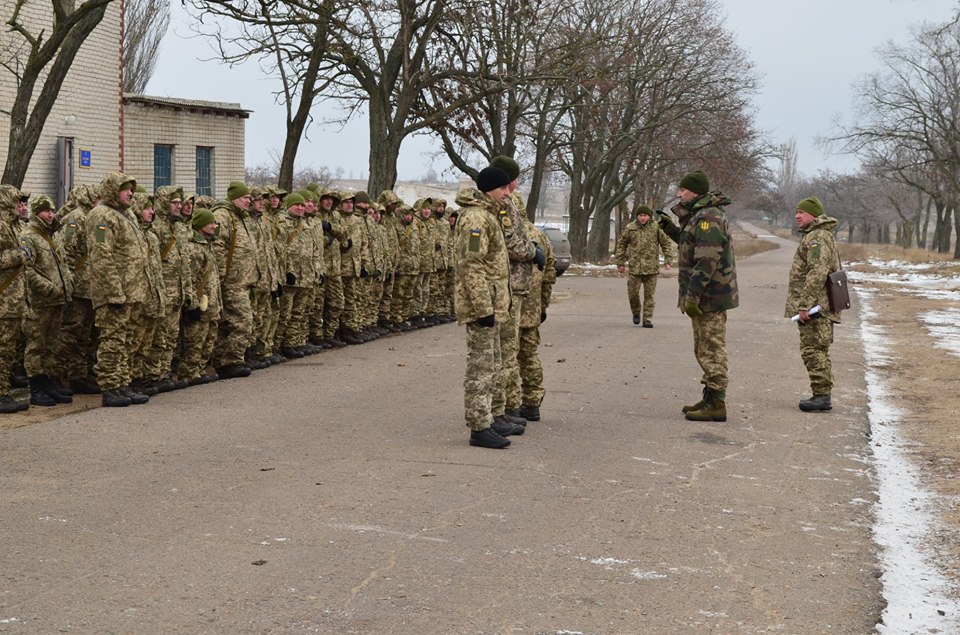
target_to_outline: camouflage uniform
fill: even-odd
[[[727,359],[725,341],[726,311],[738,306],[738,292],[734,251],[726,217],[721,207],[730,204],[730,199],[719,193],[707,193],[686,206],[679,204],[672,208],[680,221],[679,228],[670,223],[663,226],[664,232],[678,244],[679,290],[679,306],[690,303],[697,304],[704,315],[691,318],[694,337],[694,353],[703,371],[702,383],[705,387],[724,398],[728,382]]]
[[[351,205],[349,213],[344,206],[344,201],[352,199],[352,195],[346,192],[341,192],[341,215],[347,238],[347,242],[341,242],[340,274],[343,285],[344,305],[341,320],[342,329],[346,335],[353,335],[362,330],[361,316],[362,298],[360,280],[367,277],[369,273],[365,266],[369,259],[367,234],[364,221],[353,212]]]
[[[821,306],[821,314],[803,323],[798,323],[800,338],[800,353],[809,376],[811,389],[814,396],[831,394],[833,385],[832,366],[828,351],[833,339],[833,325],[840,322],[840,313],[831,311],[826,289],[827,276],[838,269],[839,262],[834,235],[837,223],[836,219],[823,215],[818,217],[802,230],[803,235],[795,253],[790,274],[785,312],[785,317],[792,317],[802,310],[807,310],[817,305]]]
[[[649,321],[652,317],[655,306],[655,292],[659,267],[659,252],[662,251],[666,264],[672,261],[672,249],[668,236],[651,219],[641,225],[637,219],[626,226],[617,242],[615,253],[616,263],[619,269],[629,263],[627,285],[628,299],[632,316],[642,315],[643,321]],[[643,302],[641,306],[639,292],[643,287]]]
[[[520,298],[521,308],[519,327],[518,365],[520,370],[521,388],[521,417],[525,408],[534,407],[539,408],[545,395],[543,379],[543,371],[538,351],[540,339],[539,327],[546,316],[556,278],[555,258],[548,236],[527,220],[525,226],[528,236],[545,251],[545,266],[542,272],[535,266],[532,271],[529,294]]]
[[[443,316],[446,312],[446,291],[447,252],[446,247],[450,228],[447,221],[437,209],[437,199],[433,202],[435,207],[428,222],[431,237],[434,241],[433,277],[430,289],[430,299],[428,303],[427,314],[434,316]]]
[[[0,185],[0,398],[10,396],[10,375],[20,362],[17,357],[18,342],[20,338],[22,321],[26,311],[24,266],[28,262],[26,252],[21,246],[18,235],[14,229],[14,220],[17,215],[16,206],[21,196],[19,189],[11,185]]]
[[[146,295],[134,327],[133,341],[136,348],[131,359],[131,375],[134,380],[157,381],[169,372],[169,368],[163,365],[164,356],[158,353],[164,348],[161,342],[165,325],[163,321],[172,317],[179,328],[179,310],[174,317],[166,310],[169,294],[169,286],[164,277],[164,264],[162,260],[162,246],[157,234],[152,229],[153,223],[146,223],[140,216],[140,212],[147,207],[152,205],[145,194],[135,194],[129,210],[140,219],[140,229],[147,245],[146,276],[147,287]],[[174,335],[174,345],[178,334],[178,328]]]
[[[221,284],[222,314],[218,325],[219,333],[213,356],[214,364],[217,368],[244,366],[246,349],[253,343],[253,314],[251,300],[251,291],[260,279],[256,231],[248,213],[230,202],[218,201],[212,210],[220,228],[213,242],[213,250],[217,258],[219,279]]]
[[[285,250],[279,238],[280,229],[283,213],[280,197],[281,193],[285,196],[285,191],[275,187],[268,187],[268,191],[271,195],[263,218],[270,236],[269,242],[273,249],[277,268],[277,275],[282,286],[285,264]],[[270,339],[272,356],[276,356],[279,351],[279,339],[277,335],[280,325],[280,293],[283,289],[278,289],[271,294],[271,300],[268,313],[264,318],[262,329]],[[282,361],[278,358],[273,358],[271,362]],[[274,202],[278,203],[279,207],[273,208]]]
[[[258,269],[261,273],[258,282],[251,293],[251,305],[253,316],[253,357],[262,365],[273,354],[276,325],[272,318],[275,310],[279,317],[280,307],[280,299],[279,290],[282,284],[280,268],[273,242],[273,228],[268,218],[261,209],[266,209],[265,190],[254,187],[251,191],[252,202],[249,212],[252,230],[256,241]]]
[[[207,364],[211,361],[218,334],[218,325],[222,309],[221,288],[218,262],[212,246],[213,238],[209,238],[191,227],[192,235],[186,244],[191,282],[197,298],[200,315],[198,320],[185,320],[183,327],[184,348],[178,371],[178,378],[194,383],[204,375]]]
[[[342,279],[340,274],[341,264],[341,245],[347,241],[348,235],[340,213],[335,209],[325,210],[322,205],[318,211],[319,225],[326,236],[324,247],[324,257],[322,310],[322,338],[328,343],[336,341],[341,324],[341,318],[344,305],[344,296]],[[327,197],[333,198],[334,208],[339,201],[339,193],[320,190],[320,199]],[[330,230],[323,229],[320,224],[324,222],[329,224]],[[311,333],[314,333],[314,326],[311,322]],[[318,316],[321,312],[315,311]]]
[[[369,331],[376,323],[382,291],[384,274],[383,269],[383,240],[379,225],[374,217],[375,212],[372,202],[370,209],[362,218],[367,236],[368,246],[367,252],[368,256],[366,267],[369,274],[361,283],[361,322],[362,330]]]
[[[403,216],[407,214],[413,214],[414,210],[408,206],[402,205],[396,209],[397,219],[397,237],[398,241],[397,260],[391,310],[391,321],[396,324],[408,323],[415,314],[414,304],[415,292],[420,270],[419,226],[415,218],[408,222],[403,222]]]
[[[104,178],[100,186],[101,204],[92,210],[88,218],[86,242],[90,253],[90,290],[96,325],[99,330],[99,340],[95,370],[101,387],[105,392],[128,386],[131,380],[131,359],[136,347],[133,341],[133,321],[146,297],[146,277],[147,245],[137,223],[120,201],[119,192],[124,185],[136,181],[121,173],[111,173]]]
[[[378,310],[378,321],[381,325],[395,329],[395,322],[392,318],[392,307],[395,288],[397,284],[395,277],[397,266],[399,247],[399,243],[397,234],[399,221],[395,213],[396,209],[402,204],[402,200],[391,190],[384,190],[380,195],[377,202],[382,206],[380,222],[381,233],[385,244],[384,261],[384,279],[380,304]]]
[[[285,247],[284,291],[281,297],[281,320],[283,331],[282,349],[297,349],[306,346],[309,333],[309,316],[314,304],[314,294],[318,291],[317,283],[321,276],[324,260],[322,234],[317,235],[309,218],[295,216],[288,211],[283,218],[279,236]]]
[[[420,199],[413,206],[414,215],[413,222],[418,234],[419,256],[419,273],[414,290],[413,309],[413,317],[418,323],[428,316],[427,309],[434,270],[434,241],[431,235],[428,219],[423,218],[422,210],[425,206],[429,207],[431,199]]]
[[[498,322],[507,318],[510,305],[509,270],[507,249],[498,218],[497,204],[492,198],[472,188],[460,191],[456,200],[461,209],[455,240],[456,294],[455,307],[458,322],[466,325],[467,349],[467,363],[464,384],[465,421],[468,427],[476,432],[492,426],[494,415],[492,407],[500,366],[499,330],[495,326],[485,327],[478,324],[477,320],[493,314]]]

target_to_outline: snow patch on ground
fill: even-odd
[[[960,310],[953,308],[942,310],[937,310],[924,313],[919,316],[930,335],[934,338],[935,346],[944,349],[954,355],[960,356]]]
[[[885,395],[889,394],[883,371],[892,362],[884,345],[884,331],[875,322],[876,316],[871,307],[871,292],[866,289],[857,289],[861,313],[861,331],[867,366],[865,373],[870,407],[871,443],[878,486],[878,500],[875,510],[874,539],[881,548],[883,595],[887,603],[877,632],[889,635],[922,632],[960,632],[960,622],[957,618],[953,583],[935,566],[936,556],[929,542],[937,525],[930,492],[924,489],[916,466],[911,462],[906,444],[900,434],[899,424],[904,414],[891,404]],[[904,264],[900,269],[912,269]]]

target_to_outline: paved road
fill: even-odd
[[[832,414],[802,414],[795,405],[807,389],[794,326],[781,317],[791,245],[740,262],[741,307],[730,313],[728,335],[732,373],[727,424],[685,422],[679,408],[700,393],[688,322],[675,308],[676,278],[661,278],[654,330],[631,325],[623,279],[561,277],[541,351],[549,390],[541,420],[504,452],[469,447],[462,419],[463,331],[451,324],[293,362],[235,380],[159,396],[143,407],[78,413],[45,423],[0,432],[0,631],[18,633],[81,632],[114,633],[218,632],[223,633],[869,633],[881,611],[876,559],[870,537],[872,490],[863,458],[868,452],[861,352],[853,314],[838,331],[835,360],[839,382]]]

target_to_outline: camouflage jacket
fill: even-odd
[[[366,253],[367,257],[364,266],[371,275],[378,276],[382,276],[383,268],[383,248],[381,238],[381,234],[378,229],[378,225],[370,215],[366,214],[362,218],[366,232],[368,248]]]
[[[662,251],[666,263],[670,263],[673,258],[671,240],[659,227],[657,223],[652,220],[643,225],[635,220],[626,225],[617,242],[615,253],[616,263],[619,268],[629,263],[628,271],[630,275],[651,275],[659,272],[659,252]]]
[[[194,231],[186,246],[189,259],[189,267],[192,287],[194,288],[198,301],[197,308],[201,308],[201,321],[216,321],[220,319],[222,304],[221,287],[219,277],[219,265],[212,247],[213,238],[209,239],[200,232]],[[205,303],[207,310],[202,310]]]
[[[19,189],[9,185],[0,185],[0,318],[21,318],[25,313],[25,277],[24,270],[27,259],[19,241],[19,237],[14,227],[15,207],[20,195]]]
[[[142,306],[142,316],[149,318],[161,318],[165,315],[168,299],[169,287],[164,277],[164,268],[161,256],[162,246],[159,238],[152,230],[153,223],[148,224],[141,221],[140,227],[147,246],[146,274],[147,284],[146,296]],[[184,266],[188,266],[187,257],[184,253]]]
[[[521,298],[522,303],[519,324],[520,328],[530,328],[539,327],[541,313],[545,312],[550,302],[553,287],[556,281],[555,256],[549,239],[543,231],[533,225],[529,220],[525,220],[525,228],[528,236],[544,249],[545,259],[545,266],[542,272],[535,265],[532,269],[530,290],[529,294]]]
[[[260,272],[258,268],[258,259],[256,231],[248,213],[229,203],[223,204],[215,203],[213,212],[219,228],[212,244],[213,250],[217,258],[219,278],[221,285],[233,288],[255,288],[260,278]]]
[[[717,192],[711,192],[692,202],[688,207],[678,204],[673,209],[680,221],[679,228],[668,224],[663,231],[678,244],[679,290],[679,307],[689,301],[696,302],[703,312],[723,311],[737,307],[739,302],[734,251],[727,220],[721,207],[730,204],[730,199]]]
[[[317,213],[315,222],[322,227],[322,222],[327,221],[331,227],[330,232],[325,232],[324,255],[324,274],[339,276],[341,267],[341,243],[345,243],[348,237],[347,231],[344,225],[342,217],[338,211],[332,210],[328,212],[322,210]]]
[[[120,173],[111,173],[105,177],[100,189],[102,202],[89,213],[86,229],[86,242],[90,253],[89,262],[91,269],[89,284],[91,299],[94,309],[109,303],[120,304],[142,303],[146,297],[146,277],[147,245],[137,222],[127,210],[120,208],[118,193],[120,186],[131,179]]]
[[[322,274],[323,264],[323,241],[310,219],[285,214],[283,220],[279,236],[285,247],[286,255],[286,265],[284,273],[284,284],[287,285],[287,274],[293,274],[295,282],[292,286],[299,288],[311,288],[316,286]]]
[[[26,293],[28,306],[32,308],[45,308],[65,305],[72,297],[72,280],[62,248],[53,241],[53,234],[59,226],[56,220],[49,226],[36,216],[31,215],[26,228],[21,234],[20,239],[21,244],[27,246],[33,253],[33,257],[26,268]]]
[[[160,245],[159,253],[162,266],[162,276],[167,308],[171,310],[178,308],[195,306],[196,300],[193,296],[183,235],[180,228],[187,224],[181,216],[170,214],[169,203],[172,198],[178,197],[182,198],[182,190],[174,186],[162,186],[156,190],[154,211],[156,219],[149,225],[144,226],[144,231],[150,231],[156,236]]]
[[[500,212],[499,217],[510,259],[510,288],[513,293],[519,295],[529,294],[532,271],[532,261],[536,253],[536,248],[533,243],[528,237],[524,225],[526,218],[525,206],[518,193],[514,191],[507,200]]]
[[[455,237],[455,313],[459,323],[469,323],[492,314],[499,320],[507,319],[511,301],[509,282],[509,262],[505,240],[498,218],[497,203],[487,195],[471,187],[458,193],[456,200],[461,209]]]
[[[384,260],[383,267],[388,277],[397,269],[399,245],[397,230],[398,222],[393,214],[383,212],[379,226],[384,246]]]
[[[77,206],[63,217],[60,228],[53,236],[63,249],[68,267],[72,272],[74,288],[73,297],[90,299],[89,285],[89,278],[91,274],[91,268],[89,264],[89,254],[87,242],[87,220],[90,213],[89,209]]]
[[[270,217],[265,213],[252,212],[249,217],[256,241],[258,268],[261,273],[257,286],[262,291],[270,292],[277,289],[278,285],[283,283],[280,266],[273,240],[274,230]]]
[[[420,273],[420,256],[418,224],[415,219],[408,223],[403,223],[402,220],[397,222],[398,255],[397,260],[396,271],[404,275],[416,275]]]
[[[361,218],[354,213],[342,215],[342,223],[345,230],[346,239],[341,241],[340,248],[340,275],[344,277],[360,277],[361,268],[365,268],[365,263],[369,262],[369,255],[367,251],[369,247],[365,223]]]
[[[818,217],[802,231],[803,235],[795,253],[790,274],[785,312],[785,317],[793,317],[802,309],[809,309],[817,305],[821,307],[823,315],[836,323],[840,323],[840,314],[829,310],[830,306],[827,293],[827,275],[839,269],[839,259],[834,236],[837,224],[836,219],[824,215]]]
[[[446,267],[446,261],[444,247],[445,237],[441,223],[446,223],[442,218],[438,219],[433,213],[430,218],[425,221],[426,225],[433,248],[432,271],[445,271]]]
[[[419,213],[419,209],[415,206],[414,211],[414,216],[411,225],[415,226],[418,237],[419,272],[423,273],[434,272],[434,242],[430,232],[428,220],[423,219]]]

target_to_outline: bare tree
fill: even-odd
[[[143,93],[154,71],[161,42],[167,31],[170,23],[169,0],[125,0],[124,9],[123,60],[123,91],[130,93]]]
[[[17,0],[12,4],[13,10],[6,23],[20,43],[11,47],[11,55],[0,60],[0,66],[11,74],[18,88],[10,114],[11,122],[6,161],[0,182],[20,186],[24,179],[44,126],[77,53],[90,34],[102,20],[108,6],[113,0],[88,0],[78,5],[68,0],[50,0],[53,25],[48,29],[33,30],[21,20],[21,12],[27,0]]]

